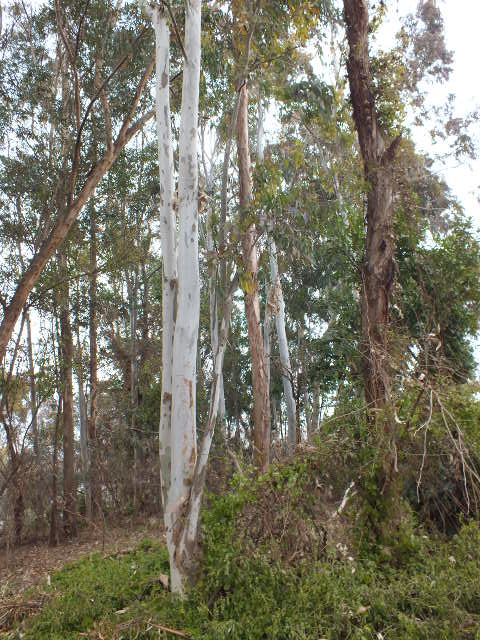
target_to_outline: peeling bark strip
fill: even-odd
[[[254,465],[261,470],[265,470],[269,462],[270,438],[270,409],[268,380],[261,325],[260,311],[257,276],[258,270],[258,262],[256,245],[257,235],[255,224],[251,223],[245,231],[242,242],[242,257],[245,283],[244,288],[244,297],[252,371],[253,394],[254,398],[253,418],[254,426],[253,433]],[[239,103],[236,129],[239,176],[239,200],[241,211],[245,212],[249,205],[252,198],[252,187],[251,164],[249,145],[248,120],[248,91],[246,81],[239,90]]]
[[[349,50],[347,67],[353,111],[364,167],[365,178],[369,185],[367,200],[367,228],[362,273],[362,294],[361,298],[363,370],[366,402],[374,410],[384,406],[390,395],[387,355],[387,327],[389,315],[389,298],[395,273],[393,225],[393,179],[392,164],[400,138],[396,138],[387,150],[379,128],[374,96],[371,90],[371,84],[368,45],[368,34],[369,20],[366,0],[344,0],[344,12]]]

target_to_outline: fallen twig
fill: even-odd
[[[345,491],[343,498],[339,506],[336,510],[331,517],[331,519],[335,519],[337,517],[342,513],[346,506],[350,498],[358,492],[352,490],[355,488],[355,483],[352,479],[352,481]]]
[[[0,604],[0,630],[6,631],[10,630],[14,623],[15,623],[41,608],[50,595],[43,593],[38,600],[32,600],[24,601],[14,600]]]

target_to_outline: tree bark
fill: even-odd
[[[263,472],[268,467],[270,446],[270,415],[269,392],[260,314],[260,308],[258,290],[258,282],[257,231],[254,223],[249,223],[242,240],[242,255],[243,267],[242,286],[244,293],[244,298],[252,371],[253,399],[253,437],[254,465]],[[252,187],[251,164],[249,145],[248,120],[248,93],[246,81],[239,90],[239,101],[236,130],[239,176],[239,202],[244,220],[252,197]]]
[[[55,546],[59,543],[57,492],[58,476],[57,478],[58,466],[58,436],[60,428],[60,424],[62,409],[62,397],[59,391],[59,397],[55,421],[55,427],[53,437],[52,475],[51,494],[51,509],[50,520],[49,543],[50,546]]]
[[[89,366],[90,388],[90,412],[88,422],[88,480],[90,492],[90,515],[93,520],[97,519],[101,510],[101,497],[99,487],[99,457],[97,435],[97,405],[98,383],[97,310],[98,305],[97,294],[97,224],[95,207],[93,201],[90,212],[90,272],[89,295]]]
[[[201,38],[201,0],[188,0],[185,4],[185,48],[179,142],[178,216],[178,263],[176,256],[176,231],[173,207],[173,168],[169,97],[169,33],[163,10],[158,6],[145,8],[153,22],[156,35],[156,103],[160,184],[160,214],[163,261],[163,284],[162,395],[160,429],[160,458],[162,493],[167,542],[169,552],[171,588],[173,592],[183,595],[185,584],[192,576],[194,545],[184,536],[186,527],[185,518],[196,462],[196,368],[200,305],[200,281],[198,255],[198,173],[197,142]]]
[[[80,456],[82,476],[85,488],[85,506],[86,518],[90,520],[92,507],[91,502],[90,467],[90,459],[88,445],[88,416],[83,371],[83,358],[80,337],[80,332],[77,326],[77,351],[76,374],[78,386],[79,419],[80,425],[79,433],[80,441]]]
[[[62,423],[63,445],[63,525],[64,533],[68,538],[76,534],[76,494],[74,460],[74,426],[73,403],[73,377],[72,370],[74,353],[73,346],[73,339],[70,318],[70,296],[66,254],[64,244],[58,254],[58,263],[61,282],[59,289],[59,308],[61,351],[61,385],[63,402]]]
[[[287,412],[287,418],[288,430],[287,437],[288,447],[291,452],[296,442],[296,405],[292,383],[292,372],[289,354],[286,330],[285,311],[285,306],[281,284],[278,271],[275,242],[272,239],[269,244],[269,253],[271,277],[276,310],[275,319],[275,324],[279,348],[282,381]]]
[[[159,209],[162,256],[163,279],[162,284],[162,374],[161,407],[159,431],[159,452],[162,499],[169,552],[173,554],[172,523],[167,520],[167,508],[171,474],[171,434],[173,347],[175,324],[177,287],[176,223],[173,205],[173,158],[169,90],[169,56],[170,36],[166,18],[161,10],[155,8],[150,16],[153,22],[156,36],[156,117],[160,184]]]
[[[130,425],[131,441],[133,445],[133,505],[135,509],[137,508],[138,492],[138,440],[137,421],[138,399],[138,369],[137,358],[138,354],[137,343],[137,322],[138,268],[135,264],[132,276],[126,268],[125,272],[125,279],[127,283],[129,313],[130,335],[130,374],[131,378],[130,395]]]
[[[395,246],[393,232],[393,177],[392,164],[400,138],[396,138],[387,149],[379,126],[374,96],[372,92],[368,46],[369,17],[366,0],[344,0],[344,12],[349,50],[347,66],[353,112],[363,162],[365,178],[369,186],[367,197],[367,226],[364,257],[362,267],[362,289],[361,302],[363,373],[366,402],[373,413],[385,406],[390,394],[388,366],[387,331],[389,315],[389,299],[396,269],[394,257]]]
[[[178,241],[178,281],[177,310],[173,346],[172,393],[171,481],[168,499],[168,507],[174,527],[173,537],[180,541],[181,530],[178,526],[183,519],[184,509],[188,503],[197,454],[196,431],[196,368],[200,305],[200,285],[198,251],[198,170],[197,141],[200,68],[201,0],[188,0],[185,4],[185,44],[186,58],[184,63],[179,140],[178,212],[179,218]],[[173,591],[182,593],[185,581],[191,577],[193,548],[183,549],[181,556],[178,551],[171,560],[171,578]]]

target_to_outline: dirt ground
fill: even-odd
[[[104,526],[83,528],[72,541],[62,541],[57,547],[49,547],[46,542],[40,542],[33,544],[25,544],[20,547],[8,550],[4,549],[0,550],[0,603],[34,585],[43,583],[48,580],[49,575],[62,567],[67,563],[78,559],[91,553],[103,553],[107,555],[123,552],[135,547],[141,540],[148,537],[158,539],[164,539],[162,522],[160,518],[150,518],[145,521],[126,520],[119,523]]]

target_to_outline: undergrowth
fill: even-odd
[[[219,497],[210,496],[203,518],[203,562],[201,578],[183,603],[169,594],[158,578],[169,571],[166,550],[160,545],[146,540],[135,552],[117,557],[92,556],[65,567],[52,578],[51,598],[40,613],[23,622],[21,637],[31,640],[67,640],[75,638],[130,640],[186,637],[205,640],[480,640],[480,529],[475,522],[465,523],[457,534],[448,539],[420,528],[411,509],[404,505],[396,539],[386,543],[365,543],[370,537],[358,529],[366,525],[361,516],[362,503],[359,495],[340,518],[332,518],[333,511],[328,504],[328,496],[336,493],[314,455],[275,468],[256,482],[246,476],[235,479],[230,492]],[[332,504],[338,505],[338,497],[332,496]]]

